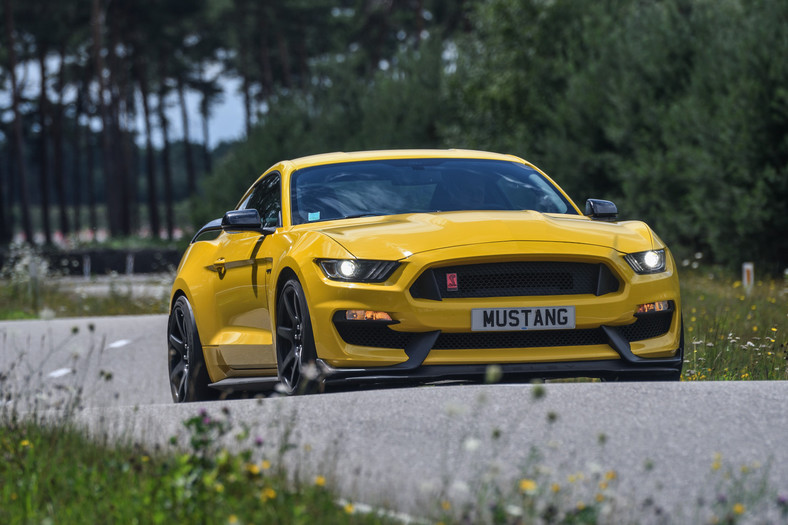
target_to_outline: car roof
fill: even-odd
[[[517,156],[482,151],[458,149],[448,149],[444,150],[434,149],[402,149],[400,150],[384,150],[349,152],[338,152],[321,154],[302,157],[283,162],[290,165],[291,169],[295,170],[318,165],[360,161],[408,158],[461,158],[484,159],[513,161],[530,164]]]

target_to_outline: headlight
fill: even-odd
[[[659,250],[652,250],[624,255],[624,258],[637,274],[647,274],[663,272],[666,268],[665,252],[664,248]]]
[[[400,264],[394,261],[359,260],[357,259],[318,259],[317,262],[326,276],[330,279],[334,280],[350,282],[382,282],[386,280]]]

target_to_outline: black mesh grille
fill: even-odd
[[[602,328],[592,329],[532,331],[502,332],[486,332],[442,333],[434,345],[432,349],[477,349],[500,348],[530,348],[608,344],[608,340]],[[412,334],[393,330],[383,324],[370,324],[362,322],[341,322],[336,324],[340,337],[348,344],[371,347],[404,349]],[[659,336],[667,333],[670,327],[672,312],[638,318],[634,324],[616,328],[627,341],[639,341]]]
[[[673,312],[662,313],[639,317],[637,321],[633,324],[617,328],[623,336],[629,342],[639,341],[657,337],[663,335],[669,331],[673,315]]]
[[[592,294],[600,295],[617,291],[619,286],[618,280],[614,278],[607,266],[600,264],[565,262],[540,262],[512,262],[463,265],[430,269],[424,272],[411,288],[411,295],[416,298],[436,299],[457,298],[497,297]]]

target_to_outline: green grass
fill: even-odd
[[[788,282],[776,279],[768,279],[756,282],[751,290],[745,290],[739,280],[719,272],[698,269],[680,273],[685,327],[685,359],[683,380],[788,380]]]
[[[234,455],[213,446],[223,422],[201,414],[186,422],[192,431],[192,451],[149,451],[133,445],[112,446],[92,441],[82,432],[65,423],[53,426],[26,421],[5,421],[0,427],[0,524],[45,523],[207,523],[216,524],[249,523],[338,523],[383,523],[390,521],[374,515],[358,515],[352,505],[338,505],[336,496],[326,487],[324,478],[294,482],[270,460],[260,459],[253,449]]]

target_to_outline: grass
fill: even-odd
[[[685,359],[683,380],[788,380],[788,282],[776,279],[757,281],[751,290],[745,290],[740,281],[719,271],[697,269],[681,273],[682,299],[685,327]]]

